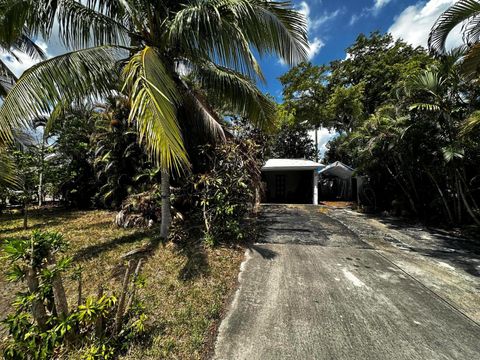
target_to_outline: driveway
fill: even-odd
[[[311,206],[265,205],[263,215],[266,232],[263,243],[254,245],[248,252],[239,277],[240,286],[219,329],[214,358],[223,360],[256,359],[393,359],[480,359],[480,284],[479,279],[480,249],[465,240],[443,238],[423,229],[405,229],[346,211]]]

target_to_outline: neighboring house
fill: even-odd
[[[265,184],[264,195],[263,201],[269,203],[279,203],[318,204],[318,173],[325,165],[304,159],[269,159],[262,168],[262,177]]]

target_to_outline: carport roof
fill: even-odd
[[[324,168],[320,171],[320,174],[331,175],[344,179],[348,179],[348,178],[352,177],[353,174],[355,170],[347,165],[346,165],[339,161],[337,161],[331,164],[330,164]]]
[[[262,172],[263,171],[300,170],[317,170],[321,169],[324,165],[310,160],[302,159],[269,159],[262,168]]]

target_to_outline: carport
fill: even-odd
[[[326,166],[319,172],[320,176],[320,182],[319,186],[320,190],[320,196],[321,200],[356,200],[357,196],[357,179],[353,175],[355,170],[339,161],[333,163]]]
[[[262,168],[262,177],[265,187],[264,192],[263,201],[269,203],[315,204],[318,205],[318,171],[324,166],[313,161],[304,159],[269,159]]]

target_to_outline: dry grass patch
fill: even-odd
[[[244,249],[237,247],[204,248],[199,242],[190,241],[181,245],[161,244],[145,261],[142,272],[146,279],[146,286],[141,292],[149,318],[147,334],[142,340],[135,344],[123,358],[128,359],[201,359],[207,355],[215,332],[215,327],[230,294],[236,285],[238,270],[243,257]],[[121,255],[150,241],[158,232],[157,230],[121,229],[112,224],[114,213],[106,211],[63,211],[52,209],[32,212],[27,232],[22,229],[22,217],[18,214],[5,214],[0,216],[0,240],[11,237],[28,237],[33,229],[41,229],[61,232],[70,243],[69,255],[75,258],[74,264],[83,267],[84,295],[95,294],[101,284],[106,287],[106,291],[119,291],[123,265]],[[17,289],[0,276],[0,313],[6,314],[12,311],[10,304]],[[71,307],[75,303],[76,289],[76,281],[66,278],[66,286]],[[0,260],[0,272],[4,273],[6,265],[4,260]]]

